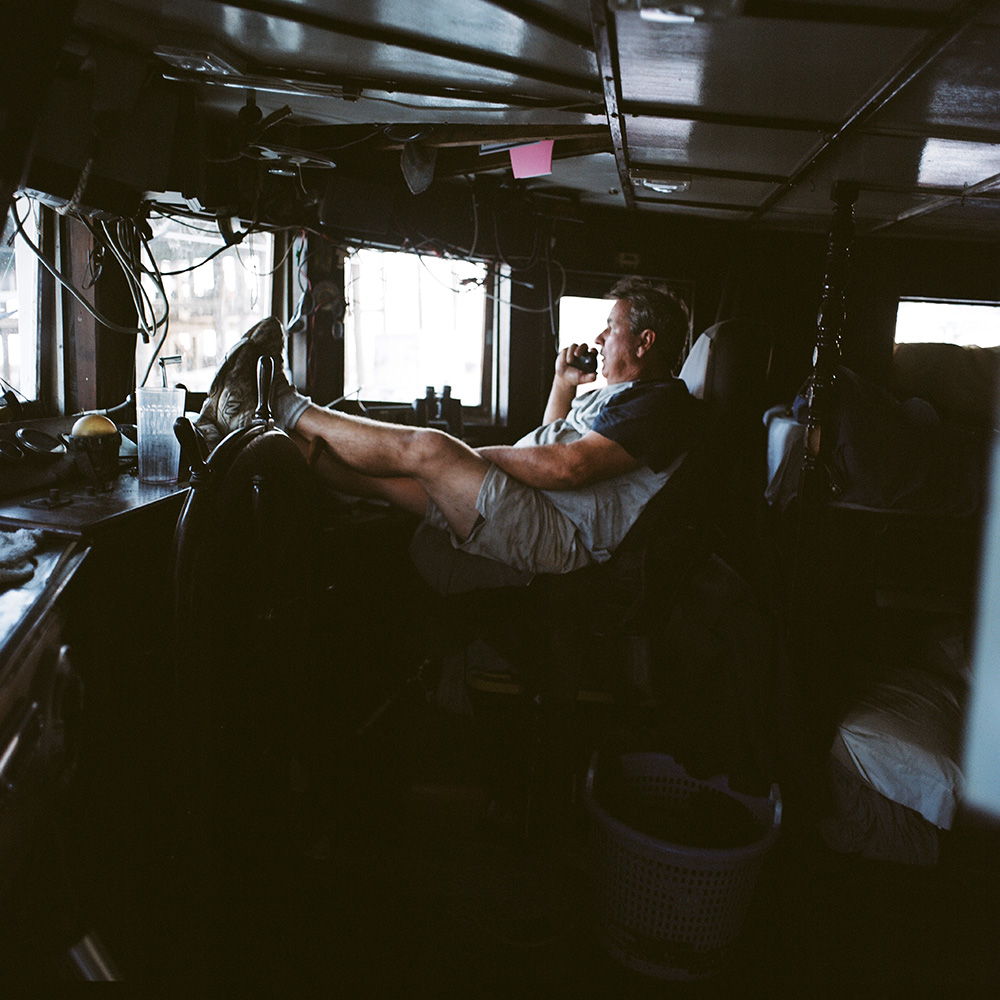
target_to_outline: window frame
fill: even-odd
[[[950,298],[938,296],[897,295],[896,306],[893,327],[892,345],[910,343],[944,343],[962,347],[969,346],[987,348],[1000,348],[1000,335],[996,344],[982,345],[971,344],[967,345],[957,344],[952,340],[924,340],[920,341],[898,340],[897,335],[899,320],[899,308],[904,303],[910,303],[933,304],[955,306],[975,306],[991,308],[998,311],[995,314],[1000,322],[1000,301],[979,299]]]
[[[32,366],[32,390],[30,394],[25,391],[23,379],[24,367],[22,359],[18,384],[4,380],[0,387],[0,396],[12,392],[22,407],[35,408],[43,394],[44,388],[42,365],[43,350],[42,345],[44,289],[48,272],[29,247],[20,239],[16,228],[11,228],[14,235],[10,249],[14,256],[13,262],[18,305],[18,336],[21,334],[21,311],[27,303],[34,321],[34,340]],[[38,230],[33,234],[27,236],[41,249],[46,206],[41,201],[25,194],[31,204],[29,213],[38,210]],[[18,262],[23,257],[32,261],[33,278],[31,290],[23,287],[23,281],[18,280],[20,270]],[[12,217],[17,208],[17,202],[12,198],[8,210],[8,217]],[[23,344],[19,343],[19,352],[23,353]],[[7,232],[6,220],[2,231]]]
[[[485,284],[486,304],[484,311],[482,338],[482,367],[480,401],[478,405],[462,405],[463,426],[502,426],[506,424],[509,404],[508,377],[509,369],[510,317],[510,267],[485,258],[457,257],[455,259],[482,265],[486,268]],[[405,410],[407,404],[362,395],[356,398],[366,412],[384,410],[388,415],[392,410]],[[371,244],[345,246],[348,251],[363,249],[386,253],[433,256],[410,250]],[[343,286],[346,301],[351,275],[345,260],[343,271]],[[346,366],[347,337],[345,328],[342,340],[345,370]],[[345,383],[341,389],[341,395],[348,391]]]

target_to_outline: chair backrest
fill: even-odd
[[[766,474],[766,443],[762,418],[766,401],[766,386],[771,354],[771,335],[763,326],[745,319],[732,319],[713,325],[699,336],[678,374],[693,395],[706,401],[706,428],[674,474],[647,505],[618,550],[627,552],[654,542],[661,545],[683,544],[682,536],[699,537],[702,544],[718,544],[722,538],[729,542],[724,556],[736,563],[743,561],[737,551],[745,549],[745,536],[752,530],[756,506],[763,503]]]
[[[771,345],[769,332],[751,320],[735,319],[715,324],[698,337],[679,373],[693,395],[706,401],[705,430],[658,493],[648,503],[608,562],[560,576],[536,578],[532,589],[553,607],[586,606],[598,595],[614,632],[648,626],[653,610],[669,604],[710,552],[715,551],[739,573],[757,552],[752,537],[756,527],[756,511],[764,506],[766,455],[763,419]]]
[[[728,414],[737,416],[739,411],[747,414],[752,410],[758,419],[763,412],[764,392],[770,361],[771,347],[769,334],[760,325],[745,319],[731,319],[713,325],[698,337],[678,373],[693,396],[721,407]]]

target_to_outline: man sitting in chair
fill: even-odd
[[[689,329],[686,306],[668,289],[642,279],[624,279],[608,295],[613,301],[606,329],[597,337],[607,386],[577,396],[577,386],[596,380],[570,363],[588,351],[587,344],[572,344],[559,353],[542,426],[512,445],[475,448],[437,429],[383,423],[326,409],[294,390],[282,372],[284,331],[274,318],[259,323],[234,347],[217,374],[197,424],[210,441],[250,422],[257,404],[256,360],[266,354],[275,358],[277,372],[270,397],[275,423],[293,437],[326,483],[343,493],[384,500],[423,518],[410,550],[419,572],[439,593],[456,593],[480,588],[526,584],[537,574],[561,574],[607,560],[652,496],[662,487],[695,438],[701,423],[701,405],[673,373]]]

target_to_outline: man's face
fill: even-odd
[[[631,306],[627,300],[620,299],[615,301],[608,318],[608,327],[596,338],[595,343],[600,347],[603,361],[602,372],[609,384],[635,380],[639,377],[639,365],[637,351],[641,339],[631,333],[629,321]]]

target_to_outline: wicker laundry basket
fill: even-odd
[[[764,858],[778,837],[781,814],[780,791],[773,785],[770,798],[754,797],[729,790],[727,777],[695,780],[668,754],[632,753],[620,756],[622,776],[631,794],[656,798],[674,806],[701,789],[714,789],[746,805],[760,831],[759,839],[735,848],[691,847],[660,840],[633,829],[613,816],[598,802],[594,794],[595,772],[599,766],[598,753],[592,759],[584,794],[589,814],[596,928],[602,947],[629,969],[665,979],[694,981],[720,973],[738,941]]]

